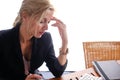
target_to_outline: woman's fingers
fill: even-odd
[[[56,22],[51,25],[57,27],[59,27],[57,28],[61,31],[62,29],[62,31],[66,30],[66,26],[61,20],[56,18],[57,17],[52,17],[54,18],[50,19]]]
[[[55,17],[52,17],[51,21],[52,20],[59,22],[63,24],[63,22]]]
[[[42,76],[35,74],[29,74],[26,78],[25,80],[31,80],[42,79]]]

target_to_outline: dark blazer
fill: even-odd
[[[24,80],[26,76],[24,73],[24,67],[23,58],[20,45],[19,34],[19,30],[20,24],[15,27],[11,29],[5,30],[0,31],[0,77],[3,78],[7,78],[9,80]],[[32,51],[30,63],[30,72],[32,73],[44,63],[42,62],[46,62],[46,65],[51,72],[52,72],[55,77],[60,77],[64,71],[67,65],[67,63],[63,66],[60,65],[57,58],[56,58],[53,45],[52,40],[50,33],[46,32],[45,32],[41,38],[37,38],[33,37],[32,40],[33,42],[32,47]]]

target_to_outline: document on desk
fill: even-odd
[[[85,74],[81,76],[79,80],[104,80],[100,77],[97,77],[87,73],[85,73]]]
[[[118,64],[116,60],[109,60],[105,61],[94,61],[92,62],[95,69],[98,73],[100,76],[104,78],[104,80],[120,80],[120,64]]]

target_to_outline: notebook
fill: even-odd
[[[98,74],[102,77],[103,77],[104,80],[120,80],[120,64],[119,64],[114,60],[108,60],[106,61],[94,61],[92,62],[94,69],[95,67],[96,72],[98,72]]]

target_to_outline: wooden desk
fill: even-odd
[[[68,74],[66,74],[59,78],[55,78],[49,79],[47,80],[79,80],[80,77],[86,73],[87,73],[91,74],[95,76],[100,76],[95,72],[94,68],[90,68],[80,71],[75,72]],[[117,60],[118,64],[120,64],[120,60]]]
[[[69,74],[66,74],[59,78],[53,78],[48,80],[77,80],[83,75],[86,73],[92,74],[93,75],[98,76],[98,75],[94,70],[93,68],[89,68],[81,71],[74,72]]]

